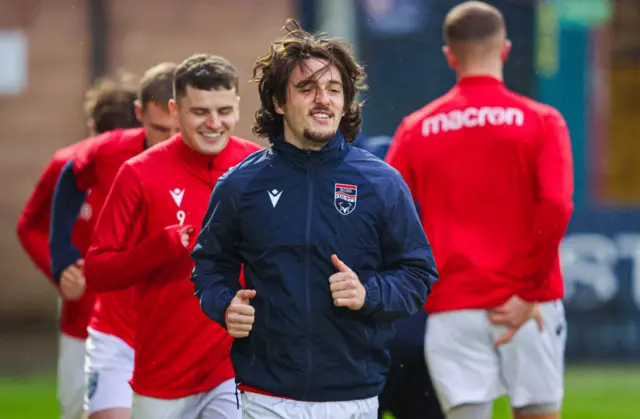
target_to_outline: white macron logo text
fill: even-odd
[[[464,128],[468,128],[479,127],[487,125],[499,126],[504,125],[513,126],[511,125],[522,126],[524,123],[524,112],[520,109],[516,108],[490,107],[482,107],[480,108],[471,107],[461,110],[454,110],[447,113],[440,113],[429,117],[424,120],[422,124],[422,132],[423,136],[427,136],[441,132],[454,131]]]
[[[281,196],[283,191],[278,191],[275,189],[268,191],[269,197],[274,208],[275,208]]]

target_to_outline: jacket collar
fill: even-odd
[[[190,147],[185,141],[181,134],[177,134],[174,138],[178,152],[179,158],[190,166],[197,168],[203,168],[209,170],[226,170],[232,165],[232,161],[234,144],[234,137],[230,136],[227,144],[223,150],[217,155],[203,154]]]
[[[176,143],[179,158],[190,167],[209,169],[215,156],[200,153],[188,145],[180,132],[173,139]]]
[[[234,153],[235,143],[234,137],[229,136],[229,142],[221,152],[217,155],[203,154],[191,148],[185,141],[181,134],[177,134],[176,136],[169,140],[175,143],[178,158],[183,163],[186,170],[207,183],[214,184],[216,178],[211,172],[226,172],[234,163],[233,157]]]
[[[309,150],[301,149],[285,141],[282,134],[272,140],[274,150],[292,164],[297,167],[308,167],[309,163],[315,166],[334,166],[341,162],[344,158],[350,147],[340,132],[338,132],[335,137],[320,150]]]

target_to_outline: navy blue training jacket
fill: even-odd
[[[411,315],[421,309],[429,292],[429,285],[437,276],[431,249],[420,223],[409,189],[397,171],[368,152],[347,144],[340,135],[319,151],[301,150],[277,138],[272,147],[254,153],[218,180],[192,258],[196,262],[192,277],[196,294],[206,315],[225,327],[224,311],[240,288],[238,280],[242,264],[248,289],[257,290],[251,305],[255,308],[255,321],[249,337],[234,340],[231,355],[238,382],[274,395],[304,401],[338,401],[362,399],[376,396],[382,391],[390,362],[388,344],[394,333],[393,320]],[[334,306],[328,278],[336,272],[331,260],[333,252],[359,276],[367,292],[364,308],[357,311]]]

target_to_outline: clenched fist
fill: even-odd
[[[366,290],[355,273],[343,262],[335,254],[331,257],[334,267],[339,271],[329,277],[330,288],[335,305],[341,307],[347,307],[352,310],[360,310],[364,305],[366,294]]]
[[[229,335],[235,338],[243,338],[248,336],[252,329],[255,317],[255,309],[250,304],[250,299],[255,297],[257,291],[253,290],[239,290],[236,295],[232,300],[225,313],[225,319]]]
[[[69,266],[63,270],[60,279],[60,289],[63,297],[68,300],[73,301],[77,301],[84,295],[86,288],[86,283],[83,271],[84,263],[84,259],[78,259],[74,264]]]
[[[185,226],[179,230],[180,237],[181,243],[186,249],[191,250],[195,244],[194,239],[196,238],[195,233],[195,229],[191,226]]]

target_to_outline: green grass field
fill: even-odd
[[[568,370],[566,380],[566,395],[563,419],[627,419],[640,418],[640,367],[630,367],[573,367]],[[0,419],[57,419],[58,412],[54,377],[14,380],[0,378]],[[510,418],[507,400],[499,400],[494,411],[494,419],[505,419]]]
[[[638,366],[629,367],[574,368],[567,370],[565,400],[562,419],[623,419],[640,418],[640,370]],[[494,411],[494,419],[504,419],[511,418],[507,399],[501,399],[496,404]]]

